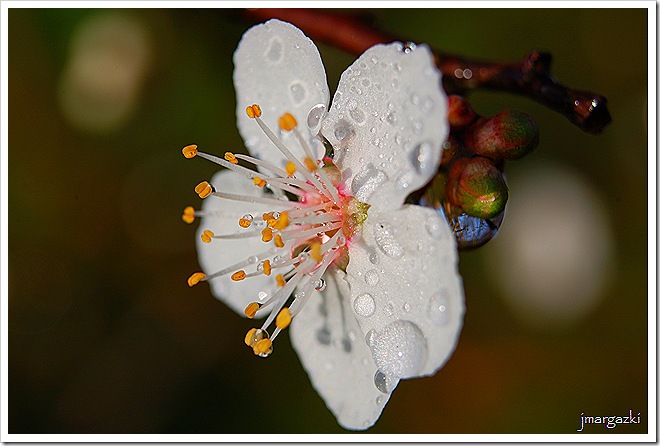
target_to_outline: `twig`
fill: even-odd
[[[551,54],[533,51],[523,61],[515,63],[504,63],[472,60],[434,50],[436,63],[443,74],[443,85],[448,94],[464,94],[471,89],[482,88],[519,94],[534,99],[540,103],[562,114],[584,131],[594,134],[600,133],[611,120],[607,105],[607,100],[604,96],[588,91],[573,90],[557,82],[550,73]],[[312,39],[322,41],[356,55],[360,54],[373,45],[402,39],[390,34],[378,30],[362,19],[317,9],[264,9],[246,10],[244,16],[254,21],[262,21],[271,18],[278,18],[298,26]]]

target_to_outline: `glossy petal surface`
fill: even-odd
[[[262,119],[296,156],[302,158],[303,150],[292,133],[279,131],[278,118],[288,111],[298,120],[298,128],[316,152],[318,158],[324,153],[322,145],[313,136],[307,126],[308,113],[315,105],[322,104],[327,107],[330,98],[324,67],[315,44],[297,28],[287,23],[274,19],[262,24],[254,26],[244,34],[234,55],[234,80],[237,96],[237,125],[247,148],[253,156],[283,167],[284,158],[255,122],[246,115],[245,110],[248,105],[259,104],[262,110]]]
[[[449,130],[446,114],[446,97],[440,85],[440,73],[434,65],[430,50],[424,44],[406,52],[400,42],[387,45],[377,45],[369,49],[343,73],[327,119],[323,122],[322,133],[332,144],[335,150],[334,161],[342,172],[344,185],[347,191],[361,201],[384,210],[398,209],[410,193],[427,183],[435,173],[441,156],[442,146]]]
[[[371,208],[361,233],[362,239],[350,245],[350,260],[347,270],[347,279],[350,285],[352,316],[356,318],[371,348],[373,359],[378,368],[388,376],[402,378],[432,375],[444,364],[455,348],[462,325],[464,306],[462,283],[457,267],[457,254],[454,237],[446,223],[438,213],[419,206],[407,205],[396,211],[381,211]]]
[[[294,319],[291,326],[291,340],[315,388],[343,427],[358,430],[366,429],[375,423],[389,398],[390,394],[378,390],[374,381],[377,370],[362,333],[352,312],[349,300],[350,290],[342,272],[335,270],[334,274],[326,273],[327,287],[323,292],[316,292],[312,295],[301,312]]]

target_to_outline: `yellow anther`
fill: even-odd
[[[212,231],[208,230],[204,230],[201,236],[202,241],[205,243],[210,243],[215,234]]]
[[[260,117],[261,115],[261,109],[259,105],[255,104],[251,105],[246,108],[246,113],[250,119],[251,118]]]
[[[286,283],[286,282],[283,277],[282,274],[278,274],[276,277],[276,282],[279,287],[284,287]]]
[[[189,277],[187,281],[189,286],[191,287],[195,285],[207,277],[206,276],[205,274],[201,272],[195,272]]]
[[[245,337],[245,344],[250,347],[253,347],[256,343],[257,328],[251,328],[247,333]]]
[[[280,234],[276,234],[274,238],[274,245],[279,248],[284,247],[284,243]]]
[[[268,227],[274,227],[277,222],[278,221],[274,218],[271,218],[266,221]]]
[[[245,307],[244,313],[248,318],[253,319],[257,311],[261,308],[260,304],[256,302],[252,302]]]
[[[212,186],[206,181],[204,181],[200,183],[195,187],[195,191],[199,196],[199,197],[203,199],[207,197],[213,193],[214,191],[213,186]]]
[[[313,242],[311,245],[310,251],[310,255],[312,259],[318,262],[320,262],[323,258],[323,256],[321,250],[321,244],[317,242]]]
[[[266,356],[272,352],[272,341],[267,338],[259,340],[254,346],[253,349],[254,354],[257,355],[266,355]]]
[[[266,181],[259,177],[254,177],[253,180],[254,185],[260,188],[263,188],[267,183]]]
[[[317,170],[318,168],[318,164],[313,160],[308,157],[305,157],[303,160],[305,164],[305,165],[310,172],[313,172]]]
[[[271,274],[272,269],[271,267],[270,260],[265,260],[263,264],[263,269],[264,273],[266,276],[270,276]]]
[[[272,226],[274,229],[281,230],[285,228],[289,225],[289,217],[287,212],[282,212],[279,217]]]
[[[232,164],[238,164],[238,160],[234,154],[230,152],[225,152],[224,157],[224,159]]]
[[[293,116],[289,113],[286,113],[280,117],[278,121],[279,126],[282,130],[289,131],[290,131],[297,127],[297,122]]]
[[[182,219],[185,223],[190,224],[195,220],[194,209],[192,206],[187,206],[184,210],[182,215]]]
[[[262,241],[266,243],[271,241],[273,238],[273,236],[272,229],[268,227],[262,230]]]
[[[285,169],[287,173],[289,176],[293,175],[296,171],[296,167],[294,163],[291,161],[289,161],[286,165]]]
[[[247,228],[251,226],[252,221],[248,219],[244,218],[240,218],[239,221],[239,226],[241,226],[243,228]]]
[[[189,145],[184,147],[182,150],[184,157],[189,159],[195,157],[198,153],[197,149],[197,145],[192,144],[194,145]]]
[[[234,281],[240,281],[246,278],[246,274],[245,271],[241,270],[238,271],[232,274],[231,279]]]
[[[274,212],[271,212],[267,213],[263,213],[262,217],[264,221],[267,221],[274,218],[273,213]]]
[[[276,318],[276,326],[280,329],[284,329],[289,326],[290,323],[292,319],[291,313],[289,308],[285,307],[279,313]]]

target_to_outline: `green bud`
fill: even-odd
[[[490,219],[503,212],[508,198],[508,189],[505,181],[499,169],[495,166],[493,161],[487,158],[478,157],[459,159],[451,168],[446,186],[447,197],[452,204],[460,208],[469,215],[483,219]]]
[[[538,146],[539,140],[539,130],[534,120],[528,114],[512,110],[505,110],[490,118],[482,118],[466,130],[464,137],[465,145],[475,153],[495,160],[508,159],[518,159],[528,154]]]

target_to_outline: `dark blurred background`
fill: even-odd
[[[185,279],[199,269],[194,245],[195,227],[184,224],[179,216],[186,205],[201,205],[192,188],[216,170],[210,163],[184,160],[180,148],[193,142],[210,151],[244,150],[235,126],[232,53],[248,24],[226,10],[10,9],[9,14],[9,433],[344,433],[312,387],[285,333],[268,361],[255,357],[243,346],[243,335],[253,325],[213,298],[205,284],[189,289]],[[613,120],[601,136],[587,135],[559,115],[526,98],[478,90],[468,97],[477,111],[488,116],[510,107],[533,115],[542,130],[540,147],[526,158],[506,165],[511,195],[501,233],[484,248],[460,254],[467,310],[459,346],[448,364],[434,377],[401,382],[372,433],[575,433],[581,416],[641,414],[641,425],[586,426],[588,433],[638,433],[647,432],[647,192],[647,11],[643,9],[386,9],[352,11],[371,15],[379,28],[448,52],[489,60],[518,61],[535,48],[553,53],[553,74],[565,85],[606,95]],[[354,56],[319,43],[331,90]]]

